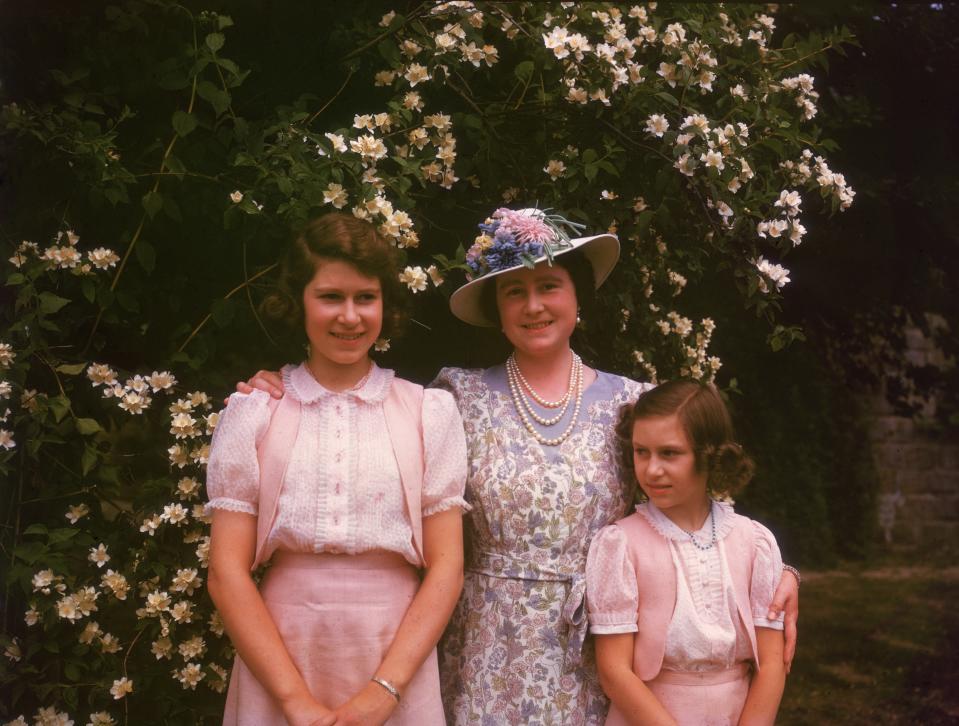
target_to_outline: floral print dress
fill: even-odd
[[[507,385],[504,365],[485,370],[443,369],[432,385],[452,391],[464,420],[469,463],[465,497],[472,508],[465,521],[467,556],[464,589],[441,645],[441,680],[448,721],[455,726],[517,724],[529,726],[603,724],[609,704],[599,686],[591,640],[586,643],[585,564],[590,541],[597,531],[627,514],[634,490],[620,474],[614,428],[620,405],[634,400],[648,386],[603,371],[583,393],[582,407],[571,435],[559,446],[543,446],[527,431],[517,414]],[[550,430],[564,430],[566,419]]]

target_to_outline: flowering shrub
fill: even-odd
[[[400,279],[422,305],[445,305],[445,295],[478,261],[466,252],[486,211],[502,206],[551,208],[591,232],[609,229],[620,236],[624,255],[585,328],[587,356],[639,378],[713,377],[722,365],[708,345],[723,330],[695,299],[697,283],[713,274],[770,328],[770,345],[780,348],[802,333],[779,323],[776,314],[791,273],[780,264],[793,248],[815,236],[809,214],[848,209],[855,193],[824,156],[831,143],[818,137],[815,70],[828,50],[850,40],[847,31],[804,37],[781,33],[771,11],[754,6],[575,3],[425,3],[410,12],[327,20],[331,66],[309,68],[299,90],[318,87],[313,75],[331,79],[320,98],[309,92],[260,103],[282,79],[263,58],[246,58],[256,73],[226,55],[229,40],[257,19],[200,12],[164,0],[128,1],[85,18],[103,29],[89,34],[83,21],[63,33],[91,51],[68,56],[65,67],[50,70],[42,101],[20,98],[3,106],[0,122],[21,193],[14,216],[2,227],[4,302],[0,332],[0,456],[8,515],[1,537],[8,561],[0,681],[10,697],[0,704],[0,717],[36,724],[217,721],[233,652],[203,588],[209,543],[202,480],[219,399],[234,378],[263,365],[261,350],[274,339],[255,314],[256,298],[291,227],[324,210],[344,209],[375,224],[405,255]],[[491,235],[504,220],[489,220]]]

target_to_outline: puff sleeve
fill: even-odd
[[[754,557],[750,590],[750,606],[755,626],[783,630],[783,620],[784,616],[781,612],[776,620],[768,620],[766,616],[782,574],[783,564],[781,554],[774,535],[762,524],[752,520],[754,531]]]
[[[611,525],[600,530],[594,538],[589,549],[586,568],[588,616],[592,634],[610,634],[637,632],[638,589],[635,571],[628,557],[626,534],[619,526]]]
[[[206,484],[209,501],[206,507],[207,511],[219,509],[256,515],[259,491],[259,469],[256,446],[268,427],[271,415],[269,394],[258,389],[249,394],[234,393],[230,397],[229,404],[221,413],[212,440],[206,475]]]
[[[471,509],[463,497],[467,471],[466,446],[462,420],[453,397],[447,390],[424,389],[423,407],[422,411],[425,467],[422,495],[422,516],[426,517],[459,506],[463,512]]]

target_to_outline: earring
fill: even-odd
[[[582,323],[581,313],[581,309],[577,307],[576,324],[578,325]]]

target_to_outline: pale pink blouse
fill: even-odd
[[[717,544],[703,551],[694,545],[689,536],[651,503],[647,501],[635,508],[658,533],[668,540],[677,583],[676,604],[667,632],[663,669],[675,671],[698,671],[721,670],[752,659],[750,640],[739,618],[723,540],[733,527],[733,508],[728,504],[713,501],[712,514],[715,519]],[[626,535],[621,527],[607,526],[599,532],[591,545],[587,567],[589,619],[591,632],[596,634],[637,632],[637,612],[643,587],[629,561]],[[755,547],[749,603],[755,627],[783,629],[782,617],[771,622],[766,617],[782,572],[782,559],[775,537],[760,523],[752,521],[755,532]],[[712,526],[708,517],[702,528],[694,534],[700,545],[712,541]]]
[[[403,490],[385,419],[383,404],[393,379],[393,371],[373,365],[370,374],[351,390],[334,392],[319,385],[305,365],[285,367],[282,372],[285,391],[302,403],[299,428],[277,507],[277,520],[267,539],[266,557],[276,550],[357,554],[374,550],[398,552],[414,565],[418,561],[412,546],[412,526],[406,511]],[[233,394],[215,429],[207,470],[208,508],[257,514],[259,474],[255,445],[267,430],[270,421],[269,394],[258,390],[250,394]],[[470,509],[463,497],[466,474],[466,448],[462,422],[452,395],[440,389],[424,390],[423,423],[425,470],[422,492],[422,513],[424,517],[453,508]]]

